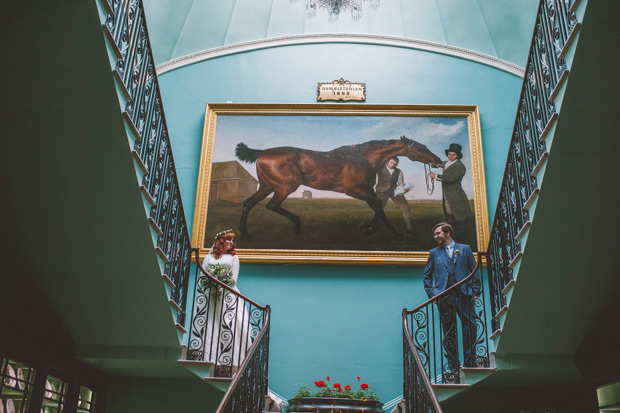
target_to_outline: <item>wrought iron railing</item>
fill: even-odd
[[[264,412],[265,398],[269,393],[268,380],[269,341],[270,325],[270,307],[266,306],[263,326],[248,352],[247,356],[240,367],[239,372],[233,380],[216,411],[216,413],[235,413],[239,412],[258,413]]]
[[[211,276],[200,263],[199,250],[194,248],[196,260],[196,279],[187,355],[188,360],[208,361],[214,363],[214,377],[231,377],[243,363],[248,356],[254,343],[265,325],[269,311],[269,307],[259,305],[239,292]]]
[[[559,84],[567,75],[567,69],[563,54],[566,44],[576,31],[577,19],[572,9],[575,0],[542,0],[539,8],[514,127],[505,172],[491,232],[488,250],[489,288],[491,303],[492,326],[494,331],[499,329],[498,313],[506,304],[505,288],[513,278],[512,263],[521,252],[520,233],[527,225],[530,219],[528,211],[533,196],[538,190],[538,184],[535,176],[547,153],[545,138],[557,116],[554,100]]]
[[[412,310],[403,310],[403,325],[408,326],[413,345],[422,367],[432,383],[443,384],[455,384],[460,382],[460,368],[465,367],[489,367],[489,340],[487,302],[484,276],[484,268],[481,264],[484,253],[478,252],[477,264],[469,276]],[[414,391],[405,384],[405,392]],[[407,362],[405,354],[405,367]]]
[[[108,14],[103,28],[117,59],[113,73],[124,96],[125,102],[123,116],[134,140],[132,153],[143,174],[141,190],[151,206],[148,220],[158,236],[156,250],[165,263],[164,274],[171,282],[171,299],[179,308],[177,323],[184,327],[185,320],[188,284],[191,262],[191,246],[179,189],[169,137],[152,53],[149,42],[143,7],[140,0],[102,0]]]
[[[405,405],[405,412],[410,413],[418,412],[435,413],[442,413],[441,407],[432,386],[423,364],[413,343],[406,314],[406,309],[403,309],[403,369],[404,373],[403,390],[403,398]]]
[[[506,287],[513,279],[512,265],[521,252],[520,235],[529,223],[529,208],[538,190],[537,173],[547,155],[545,139],[558,116],[554,101],[557,92],[568,73],[564,57],[566,46],[577,32],[578,22],[573,9],[577,0],[541,0],[538,12],[506,166],[490,237],[488,253],[478,253],[477,270],[484,274],[481,258],[486,255],[488,277],[481,277],[479,283],[481,290],[475,299],[463,292],[473,287],[476,271],[464,280],[413,310],[403,310],[404,342],[404,395],[408,412],[437,410],[437,406],[431,406],[434,395],[429,383],[459,383],[461,367],[489,367],[489,352],[488,333],[499,329],[498,313],[506,304]],[[473,328],[466,318],[475,319],[475,330],[472,335]],[[488,284],[489,296],[483,290]],[[492,325],[487,326],[488,316]],[[489,315],[486,309],[489,300]]]

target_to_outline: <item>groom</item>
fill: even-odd
[[[453,373],[458,372],[460,365],[458,355],[458,340],[456,314],[460,318],[462,326],[464,367],[473,367],[475,359],[476,325],[475,304],[476,299],[480,292],[480,282],[478,271],[471,280],[463,284],[454,291],[439,298],[438,302],[443,338],[443,347],[448,363],[448,368]],[[434,226],[433,235],[439,246],[434,248],[430,251],[424,274],[424,286],[429,298],[436,296],[464,279],[473,272],[476,262],[471,248],[467,245],[457,243],[452,239],[454,232],[452,226],[443,222]]]

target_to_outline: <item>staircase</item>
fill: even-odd
[[[146,171],[140,170],[131,155],[132,146],[121,114],[129,101],[115,82],[110,68],[116,66],[117,58],[111,60],[102,30],[104,4],[93,1],[80,1],[58,4],[36,0],[27,6],[20,4],[3,5],[2,24],[3,49],[7,63],[2,69],[4,99],[2,108],[3,136],[0,164],[3,192],[1,249],[5,266],[19,270],[6,272],[7,277],[27,279],[34,296],[40,296],[40,306],[61,320],[74,346],[66,352],[112,376],[163,377],[192,377],[172,361],[180,356],[182,331],[175,324],[182,326],[185,304],[186,278],[181,268],[189,244],[182,240],[181,220],[172,203],[166,203],[153,187],[147,192],[151,199],[158,202],[153,219],[162,233],[161,241],[147,221],[153,209],[139,189],[144,177],[159,174],[150,162]],[[59,332],[31,331],[30,343],[58,342]],[[27,301],[23,309],[32,308]],[[163,181],[151,179],[157,185]],[[156,245],[163,255],[156,253]]]
[[[197,248],[195,251],[195,275],[190,318],[186,318],[189,292],[190,266],[192,252],[163,109],[142,5],[139,0],[114,1],[99,0],[99,10],[111,60],[115,68],[113,72],[128,138],[132,147],[132,154],[154,246],[178,335],[183,350],[179,364],[225,394],[216,412],[262,411],[268,393],[267,378],[270,309],[254,302],[215,278],[202,267]]]
[[[594,387],[583,380],[574,360],[580,345],[604,310],[617,294],[617,254],[612,246],[596,236],[597,228],[616,228],[619,221],[616,214],[601,216],[599,212],[613,210],[619,194],[609,192],[609,183],[616,184],[618,175],[611,165],[615,165],[617,126],[614,121],[620,111],[616,97],[619,89],[614,71],[620,62],[618,55],[605,46],[620,44],[620,37],[611,22],[620,10],[616,2],[585,1],[545,1],[541,2],[502,187],[491,233],[487,262],[490,341],[487,366],[460,369],[457,383],[438,383],[442,380],[428,373],[429,385],[441,405],[433,411],[495,411],[482,401],[505,397],[504,403],[528,402],[533,405],[589,411],[589,399],[594,398]],[[425,359],[430,349],[415,343],[415,331],[413,343],[422,357],[419,371],[428,364]],[[535,388],[548,389],[546,398],[522,395]],[[426,392],[419,376],[414,393],[405,388],[411,397]],[[604,361],[604,356],[589,355],[590,359]],[[518,397],[512,389],[523,389]]]
[[[194,249],[196,275],[194,281],[193,305],[191,315],[190,331],[183,357],[179,363],[216,388],[226,393],[223,398],[228,397],[228,392],[246,373],[246,366],[251,365],[252,388],[258,389],[258,393],[252,396],[256,403],[268,394],[267,379],[267,366],[269,342],[270,310],[269,306],[261,306],[212,276],[202,267],[198,249]]]
[[[188,369],[177,361],[185,359],[191,315],[191,248],[159,90],[140,0],[115,1],[101,0],[54,3],[36,0],[28,4],[7,4],[0,15],[6,61],[3,67],[3,136],[0,163],[3,190],[1,251],[6,274],[34,304],[24,301],[23,313],[35,312],[27,317],[17,316],[14,325],[37,318],[44,327],[15,339],[16,352],[1,342],[2,356],[25,358],[31,365],[57,368],[71,380],[69,393],[79,395],[79,388],[73,392],[82,360],[110,382],[109,400],[117,393],[122,404],[124,386],[163,388],[176,388],[180,396],[201,388],[186,404],[212,402],[212,388],[217,389],[217,404],[227,390],[246,388],[240,373],[230,378],[212,378],[213,386],[195,379],[192,369],[205,369],[205,365]],[[45,357],[57,351],[70,360],[52,364]],[[18,345],[27,341],[29,348],[50,348],[54,351],[27,352]],[[33,395],[44,393],[45,380],[34,384]],[[259,362],[266,363],[265,348],[256,346]],[[31,325],[19,325],[26,331]]]

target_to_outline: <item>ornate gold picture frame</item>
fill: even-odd
[[[474,251],[484,249],[489,238],[489,222],[478,106],[381,105],[335,104],[231,104],[208,104],[206,110],[191,243],[206,255],[217,232],[231,228],[237,235],[237,252],[243,262],[312,264],[375,265],[425,265],[429,249],[436,246],[431,230],[435,223],[451,219],[454,223],[457,242],[470,244]],[[449,184],[446,165],[448,149],[457,151],[465,171],[458,183],[466,201],[458,206],[447,193]],[[397,155],[397,167],[386,175],[386,161]],[[386,191],[375,185],[378,180],[391,188]],[[433,182],[431,172],[438,174],[438,179]],[[439,180],[445,174],[446,182]]]

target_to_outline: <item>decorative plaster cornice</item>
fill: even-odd
[[[421,40],[379,35],[357,34],[311,34],[309,35],[296,35],[276,37],[245,42],[218,47],[197,52],[162,63],[156,67],[157,73],[162,74],[181,67],[203,61],[223,56],[268,48],[294,45],[328,43],[351,43],[368,44],[399,47],[429,51],[470,60],[502,70],[522,78],[524,74],[524,69],[516,64],[488,55],[459,47]]]

